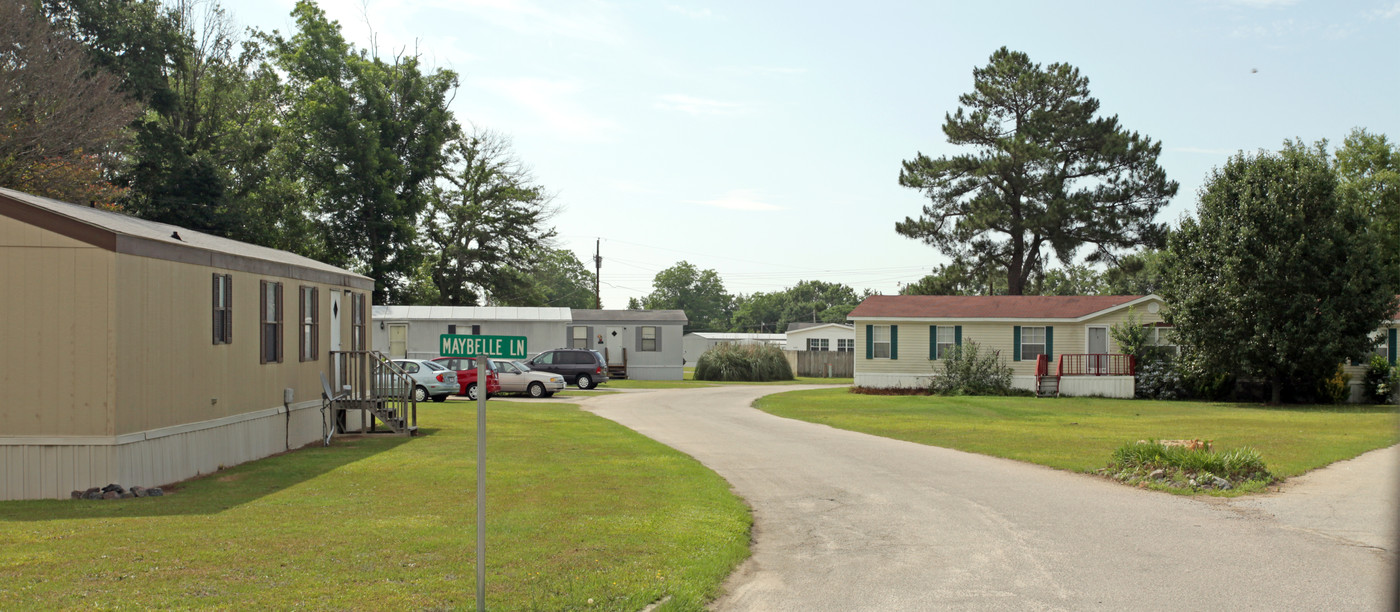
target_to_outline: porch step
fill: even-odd
[[[627,377],[626,365],[608,365],[608,374],[610,379],[626,379]]]
[[[1046,375],[1038,377],[1036,392],[1036,397],[1058,397],[1059,376]]]

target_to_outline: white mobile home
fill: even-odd
[[[571,321],[570,309],[546,307],[474,307],[452,306],[373,306],[374,319],[378,323],[371,329],[372,347],[392,358],[431,359],[440,355],[440,336],[446,334],[508,336],[525,336],[530,354],[560,346],[566,327]]]
[[[603,353],[610,370],[616,377],[641,380],[683,380],[683,328],[689,322],[683,310],[608,310],[574,309],[563,347],[576,348],[591,348]]]

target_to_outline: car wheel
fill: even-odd
[[[590,389],[593,385],[590,375],[584,374],[580,374],[577,378],[576,383],[579,389],[584,389],[582,390]]]
[[[443,394],[439,395],[432,396],[432,400],[435,402],[445,402],[449,396],[447,394]]]
[[[546,397],[545,389],[542,383],[538,382],[532,382],[528,387],[528,394],[532,397],[537,398]]]
[[[477,394],[477,383],[469,383],[466,388],[466,395],[469,399],[474,401],[478,399]]]
[[[428,398],[428,394],[426,390],[423,386],[415,386],[412,397],[415,402],[426,402]]]

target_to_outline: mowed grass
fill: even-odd
[[[1067,470],[1087,472],[1106,466],[1114,450],[1128,442],[1152,439],[1211,439],[1217,451],[1247,446],[1259,451],[1273,475],[1288,477],[1400,442],[1396,407],[1338,406],[1271,407],[1243,404],[1077,398],[882,396],[850,393],[844,388],[784,393],[761,398],[755,406],[773,414],[896,439],[1024,461]]]
[[[425,433],[416,438],[372,437],[336,440],[329,449],[317,446],[247,464],[184,483],[166,497],[104,501],[49,500],[0,503],[0,609],[104,608],[341,609],[469,609],[475,607],[475,404],[420,405],[419,422]],[[731,570],[748,554],[750,514],[722,479],[690,458],[606,420],[564,404],[491,401],[488,414],[486,602],[492,610],[637,610],[667,597],[662,610],[701,610]]]

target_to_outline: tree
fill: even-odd
[[[123,129],[139,112],[139,106],[118,91],[120,79],[105,70],[95,68],[82,45],[62,32],[54,30],[31,4],[19,1],[0,3],[0,186],[70,202],[114,204],[123,192],[107,181],[115,168],[116,156],[129,140]]]
[[[1108,295],[1144,295],[1160,293],[1165,271],[1162,266],[1163,250],[1145,250],[1137,253],[1133,253],[1119,259],[1117,266],[1108,268],[1103,275],[1104,293]]]
[[[640,305],[649,310],[684,310],[689,321],[684,331],[723,331],[729,329],[729,321],[733,307],[733,298],[726,292],[722,281],[714,270],[700,270],[685,260],[669,268],[661,271],[653,278],[653,292],[642,299]]]
[[[1094,246],[1087,261],[1096,262],[1111,258],[1115,250],[1162,244],[1166,227],[1152,220],[1178,189],[1156,162],[1162,145],[1119,126],[1117,117],[1096,117],[1100,102],[1089,96],[1088,81],[1071,65],[1056,63],[1043,68],[1030,62],[1028,55],[1003,48],[992,54],[988,66],[974,70],[974,91],[960,96],[957,112],[945,116],[943,130],[951,144],[973,146],[973,152],[933,160],[920,153],[914,159],[904,161],[899,180],[903,186],[918,190],[931,200],[919,219],[907,218],[894,227],[899,234],[920,240],[957,259],[990,261],[1006,271],[1008,295],[1022,295],[1035,271],[1045,267],[1048,247],[1062,263],[1070,264],[1082,245]]]
[[[1397,307],[1395,296],[1382,276],[1375,239],[1366,232],[1367,220],[1353,207],[1343,204],[1337,189],[1337,179],[1322,144],[1312,149],[1288,141],[1280,153],[1239,154],[1211,173],[1201,192],[1196,219],[1187,219],[1171,237],[1163,265],[1166,271],[1162,294],[1169,306],[1164,318],[1175,327],[1177,341],[1204,370],[1250,376],[1270,382],[1272,403],[1280,402],[1284,385],[1292,382],[1311,389],[1314,381],[1332,374],[1340,362],[1363,355],[1371,349],[1370,335]]]
[[[447,148],[448,167],[441,178],[444,184],[434,189],[422,222],[424,243],[433,261],[432,278],[445,305],[473,306],[489,293],[503,304],[534,301],[525,295],[531,288],[527,257],[541,245],[547,246],[555,231],[547,223],[554,213],[550,195],[534,181],[528,170],[511,152],[509,139],[499,133],[476,129],[472,134],[452,139]]]
[[[284,124],[299,139],[294,154],[297,174],[314,205],[326,247],[326,262],[355,269],[377,280],[372,300],[378,305],[398,302],[423,258],[417,239],[417,222],[431,199],[433,183],[444,167],[445,145],[458,129],[447,104],[458,82],[454,72],[442,70],[424,73],[417,55],[400,55],[387,62],[344,41],[340,27],[311,2],[300,0],[293,11],[298,31],[288,40],[275,32],[265,37],[278,68],[286,74],[290,105]]]
[[[1071,264],[1064,267],[1047,270],[1042,274],[1037,276],[1034,281],[1034,294],[1041,295],[1073,296],[1100,295],[1104,294],[1105,286],[1102,275],[1096,270],[1088,266]]]
[[[735,331],[781,333],[793,322],[844,323],[847,315],[868,295],[869,291],[859,294],[848,285],[819,281],[800,281],[794,286],[777,292],[767,293],[762,292],[736,298],[732,320]]]
[[[1383,277],[1392,281],[1392,291],[1400,292],[1400,144],[1390,143],[1385,135],[1368,133],[1365,129],[1357,128],[1346,137],[1342,147],[1336,151],[1336,165],[1343,199],[1360,210],[1370,221],[1369,231],[1380,240]]]
[[[502,302],[507,305],[567,307],[573,309],[590,309],[595,307],[594,283],[595,273],[587,269],[572,251],[565,249],[539,248],[527,256],[528,265],[525,273],[528,277],[522,285],[526,290],[516,302]]]

